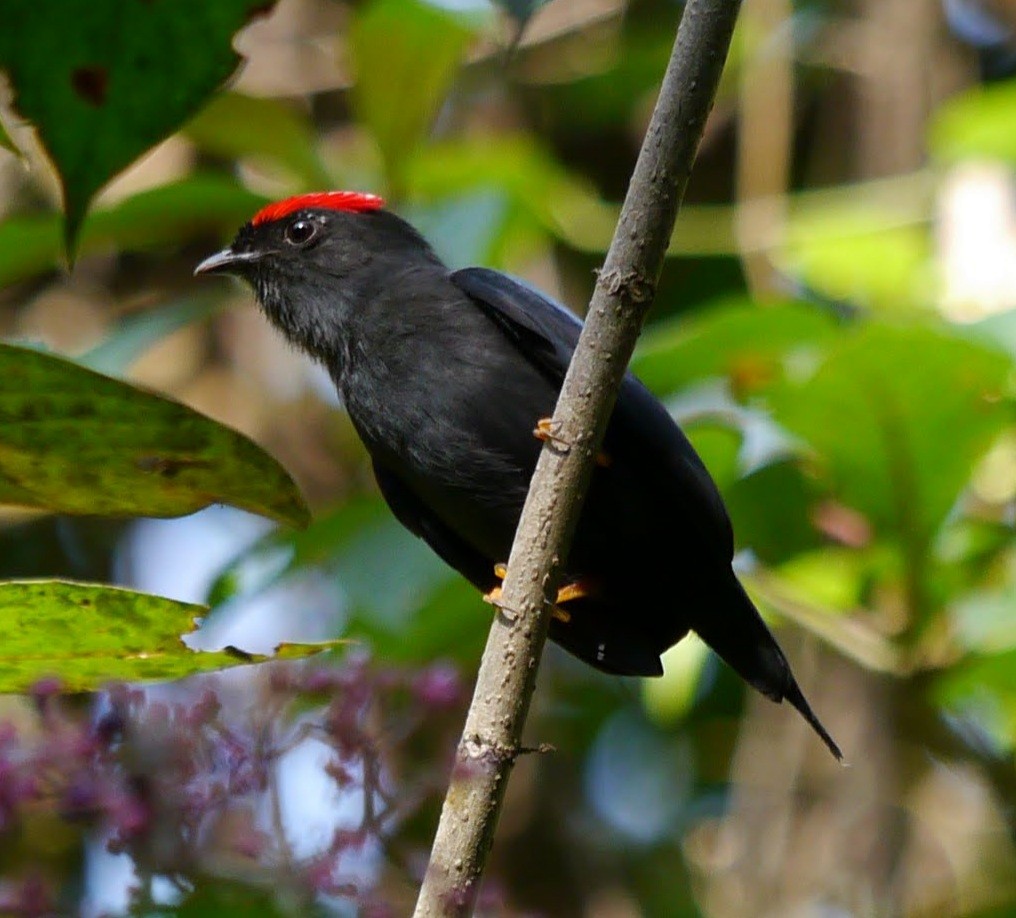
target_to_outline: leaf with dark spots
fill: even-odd
[[[75,93],[86,101],[95,106],[101,106],[106,102],[109,78],[108,70],[103,66],[79,67],[71,73],[71,80]]]
[[[136,462],[137,466],[141,471],[160,475],[168,479],[175,478],[182,470],[189,469],[208,468],[212,465],[206,460],[191,458],[172,458],[156,456],[142,456]]]
[[[44,676],[56,676],[65,691],[94,691],[111,681],[171,680],[197,673],[263,661],[268,658],[230,647],[216,652],[194,652],[180,637],[194,632],[197,620],[208,610],[204,607],[115,587],[62,581],[0,582],[0,693],[25,692]],[[323,644],[287,644],[276,648],[276,656],[289,659],[310,656],[343,642],[331,642]]]
[[[6,0],[0,38],[0,70],[5,70],[14,91],[13,105],[21,116],[33,123],[56,168],[63,188],[65,211],[64,238],[68,251],[73,249],[89,203],[99,189],[123,169],[194,116],[236,69],[240,59],[232,47],[232,36],[254,16],[267,12],[273,5],[262,0],[157,0],[142,3],[119,0],[61,0],[59,6],[37,0]]]
[[[172,516],[187,514],[213,503],[228,503],[290,524],[304,524],[308,515],[298,489],[279,464],[250,440],[176,402],[104,376],[50,354],[0,344],[0,504],[17,505],[70,514]]]

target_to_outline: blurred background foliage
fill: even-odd
[[[1016,915],[1016,6],[1009,0],[748,0],[634,368],[682,422],[729,501],[745,580],[778,631],[806,691],[853,766],[840,769],[794,715],[751,694],[693,638],[668,653],[663,680],[609,680],[548,647],[528,734],[557,750],[519,763],[495,850],[488,912],[624,918],[637,915]],[[485,263],[523,276],[582,312],[609,239],[681,11],[674,0],[441,0],[282,0],[235,35],[243,66],[224,90],[211,92],[237,61],[228,39],[263,3],[183,4],[143,4],[92,1],[60,18],[45,4],[8,4],[0,60],[10,79],[0,149],[0,332],[7,341],[41,343],[92,368],[167,393],[260,442],[295,476],[315,513],[309,528],[296,532],[221,506],[172,522],[4,511],[0,533],[0,578],[62,577],[110,582],[213,607],[196,641],[262,653],[281,641],[353,638],[377,660],[412,672],[442,658],[470,679],[490,614],[473,591],[394,522],[378,500],[365,455],[321,371],[287,349],[255,312],[248,291],[193,280],[190,272],[265,200],[324,187],[375,190],[420,227],[451,266]],[[57,888],[66,912],[122,914],[133,883],[135,913],[309,913],[289,881],[316,856],[296,805],[262,828],[274,840],[238,867],[234,833],[219,833],[187,861],[162,861],[154,846],[102,860],[106,836],[94,827],[75,834],[41,810],[0,825],[0,869],[10,911],[45,912],[26,891],[38,876]],[[412,855],[395,860],[382,843],[359,859],[356,883],[377,893],[357,905],[327,884],[309,887],[321,912],[404,913],[434,826],[435,798],[378,836],[397,835]],[[7,695],[0,719],[31,725],[39,703]],[[115,20],[123,40],[100,66],[89,54]],[[447,762],[431,748],[413,766],[441,774]],[[64,270],[64,238],[78,254],[72,270]]]

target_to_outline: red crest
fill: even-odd
[[[283,218],[303,209],[327,209],[350,212],[368,212],[384,207],[384,200],[375,194],[349,191],[331,191],[305,194],[288,198],[268,205],[256,213],[251,221],[252,225],[257,226]]]

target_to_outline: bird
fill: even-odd
[[[370,458],[379,490],[397,520],[489,598],[495,599],[543,440],[554,437],[548,423],[583,325],[577,316],[527,283],[484,266],[449,270],[421,234],[376,195],[357,191],[327,191],[297,195],[265,206],[240,228],[231,246],[201,261],[194,274],[231,274],[248,283],[268,320],[293,344],[325,367]],[[840,762],[842,753],[805,698],[785,656],[732,569],[734,534],[723,500],[699,455],[660,401],[629,371],[624,377],[603,440],[552,611],[548,636],[570,653],[601,671],[620,676],[662,676],[661,654],[693,631],[750,685],[770,699],[794,706]]]

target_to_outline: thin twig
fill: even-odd
[[[484,654],[426,874],[415,910],[417,918],[469,915],[473,909],[511,768],[521,749],[521,738],[550,617],[549,597],[557,581],[560,560],[566,556],[596,454],[628,362],[654,293],[679,206],[725,62],[740,0],[688,0],[671,57],[612,242],[594,292],[584,330],[565,379],[554,416],[554,428],[570,449],[543,448],[517,531],[503,586],[502,603],[516,614],[495,616]]]

